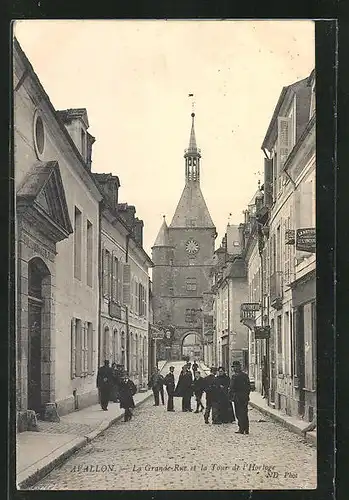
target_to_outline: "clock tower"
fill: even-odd
[[[185,163],[185,185],[170,225],[164,220],[152,249],[152,259],[154,263],[153,274],[153,288],[154,322],[163,325],[165,331],[169,325],[175,330],[171,346],[165,346],[166,342],[160,347],[164,350],[161,354],[172,360],[181,359],[183,353],[182,348],[184,339],[189,335],[194,338],[197,345],[202,345],[202,317],[203,293],[209,291],[211,263],[214,253],[216,230],[203,196],[200,185],[200,174],[201,152],[197,147],[195,133],[195,114],[191,113],[192,118],[189,146],[184,155]]]

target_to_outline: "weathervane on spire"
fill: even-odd
[[[232,213],[229,213],[228,220],[228,221],[227,225],[230,226],[231,219],[232,215]]]
[[[192,113],[196,112],[195,111],[195,104],[194,95],[195,94],[192,93],[188,94],[188,97],[191,97]]]

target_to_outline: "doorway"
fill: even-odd
[[[27,366],[28,394],[28,408],[38,413],[41,412],[42,406],[49,398],[50,386],[44,382],[42,374],[42,368],[43,356],[49,348],[49,339],[46,344],[42,346],[43,330],[50,332],[50,325],[46,322],[43,326],[43,313],[47,312],[45,308],[45,299],[44,295],[49,295],[49,272],[46,266],[40,258],[35,258],[28,262],[28,361]]]

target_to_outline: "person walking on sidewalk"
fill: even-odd
[[[132,380],[130,380],[126,372],[121,379],[119,387],[119,392],[120,408],[125,409],[124,420],[125,422],[130,421],[133,415],[132,410],[135,406],[133,396],[137,393],[137,389],[135,385]]]
[[[213,417],[212,403],[213,395],[213,385],[215,378],[217,370],[218,369],[212,366],[210,369],[210,374],[206,376],[203,380],[203,385],[204,391],[206,394],[206,406],[204,416],[204,420],[207,425],[209,422],[209,418],[211,410],[212,410],[212,419]]]
[[[205,408],[201,401],[204,390],[204,380],[200,373],[200,371],[196,370],[195,371],[193,386],[194,393],[196,400],[197,406],[195,412],[196,413],[202,412]]]
[[[112,370],[109,365],[109,360],[104,360],[104,366],[102,366],[98,369],[97,378],[97,386],[99,393],[99,398],[102,410],[107,411],[108,409],[108,405],[113,384],[113,375]]]
[[[167,394],[168,394],[167,411],[171,411],[171,412],[175,411],[174,408],[174,399],[175,386],[174,371],[174,367],[170,365],[169,372],[165,377],[164,380],[164,385],[166,386]]]
[[[191,399],[193,392],[193,386],[192,388],[193,382],[192,375],[190,369],[188,365],[184,365],[181,372],[179,376],[178,382],[175,390],[175,394],[182,397],[182,412],[192,412],[191,405]]]
[[[196,361],[197,360],[195,360],[192,366],[193,374],[195,379],[195,374],[199,367]]]
[[[156,367],[155,367],[148,383],[148,388],[151,388],[153,392],[154,398],[154,406],[159,406],[159,394],[160,394],[163,406],[164,404],[164,393],[163,389],[164,379],[160,373],[160,370]]]
[[[231,378],[230,388],[229,391],[231,400],[234,402],[236,415],[238,422],[239,430],[235,433],[245,434],[249,434],[248,404],[250,391],[250,381],[248,375],[242,371],[241,367],[241,363],[238,361],[234,361],[232,366],[234,372]]]

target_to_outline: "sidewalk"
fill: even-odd
[[[280,423],[285,426],[288,430],[304,437],[302,431],[309,423],[298,418],[289,416],[280,411],[281,410],[274,409],[267,405],[266,400],[262,397],[260,393],[254,391],[250,393],[250,401],[249,403],[251,407],[256,409],[265,415]],[[317,445],[317,434],[315,429],[314,431],[308,432],[305,437],[306,441],[315,446]],[[199,362],[200,369],[204,372],[205,375],[209,373],[210,369],[202,362]]]
[[[251,407],[256,409],[267,416],[271,417],[271,418],[285,426],[289,430],[299,435],[304,436],[302,431],[309,423],[296,417],[292,417],[285,414],[279,410],[271,408],[272,407],[268,406],[266,400],[262,397],[260,393],[254,391],[250,393],[250,401],[249,403]],[[316,430],[306,433],[305,440],[311,444],[315,446],[317,445],[317,435]]]
[[[39,432],[28,431],[16,434],[16,454],[17,488],[22,489],[29,488],[75,452],[101,434],[123,416],[125,410],[121,410],[118,403],[110,403],[107,412],[102,411],[100,405],[94,405],[61,417],[58,423],[52,422],[38,421]],[[134,397],[136,407],[153,395],[151,389],[145,392],[139,392]],[[158,366],[161,371],[165,369],[167,361],[159,361]]]

